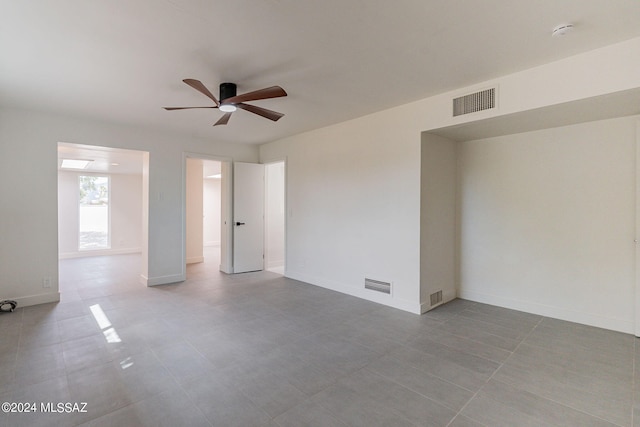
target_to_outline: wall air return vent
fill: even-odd
[[[440,304],[443,300],[442,291],[440,290],[430,295],[430,303],[431,307],[436,306],[434,305]]]
[[[484,90],[453,99],[453,115],[454,117],[458,116],[495,108],[496,106],[496,87]]]
[[[367,278],[365,278],[365,289],[367,289],[387,294],[391,294],[391,282],[385,282]]]

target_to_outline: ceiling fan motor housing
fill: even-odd
[[[236,84],[232,83],[221,83],[220,86],[220,103],[224,102],[224,100],[228,98],[235,97],[237,93],[237,88]]]

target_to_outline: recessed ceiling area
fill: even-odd
[[[640,89],[633,89],[579,100],[527,111],[495,117],[478,121],[431,130],[428,132],[457,141],[465,141],[495,137],[587,122],[636,115],[640,115]]]
[[[90,2],[67,0],[40,2],[2,0],[3,24],[0,28],[0,48],[3,53],[3,69],[0,75],[0,106],[31,109],[168,131],[227,142],[259,144],[361,116],[495,78],[640,36],[640,3],[636,0],[541,0],[533,2],[502,0],[440,2],[407,0],[391,2],[381,0],[302,2],[295,0],[153,0]],[[259,106],[285,114],[277,123],[251,114],[234,114],[228,126],[212,126],[224,114],[216,109],[165,112],[162,106],[209,105],[207,98],[181,83],[184,78],[198,79],[215,92],[221,82],[235,82],[239,94],[278,84],[287,91],[288,97],[261,101]],[[561,37],[552,37],[553,28],[571,22],[573,31]]]

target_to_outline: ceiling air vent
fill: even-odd
[[[467,114],[485,110],[496,108],[496,88],[491,88],[485,90],[463,96],[453,99],[453,115],[454,117]]]
[[[376,280],[367,278],[365,278],[365,289],[367,289],[387,294],[391,294],[391,283]]]

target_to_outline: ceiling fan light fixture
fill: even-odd
[[[220,111],[222,111],[226,113],[231,113],[236,111],[237,109],[237,107],[235,105],[231,104],[221,104],[219,107]]]

